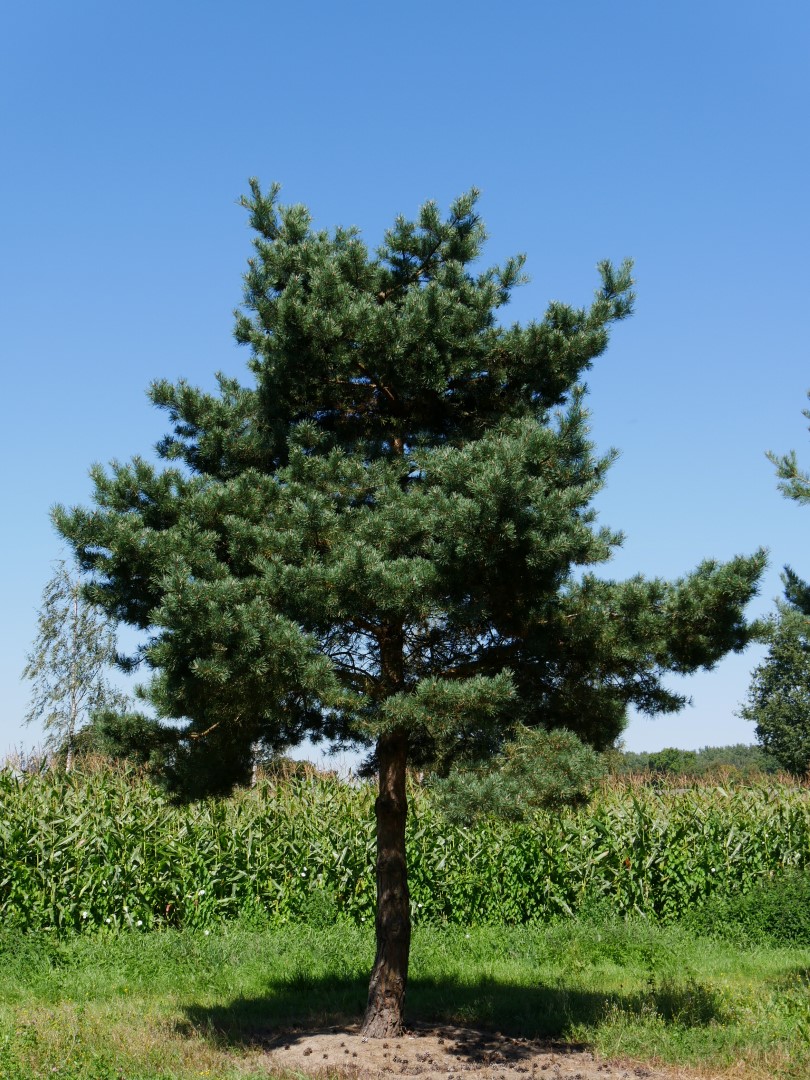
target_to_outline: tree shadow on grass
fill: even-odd
[[[665,982],[631,993],[598,992],[547,985],[519,985],[485,977],[473,983],[451,979],[414,978],[409,981],[406,1014],[406,1026],[447,1025],[497,1032],[511,1038],[541,1040],[571,1047],[570,1036],[579,1029],[596,1025],[607,1015],[619,1011],[629,1017],[658,1017],[666,1023],[687,1027],[700,1027],[724,1019],[720,997],[710,988],[691,980],[680,983]],[[223,1046],[269,1047],[309,1036],[314,1031],[338,1030],[359,1023],[365,1007],[368,983],[364,976],[298,977],[269,984],[265,995],[239,999],[217,1006],[189,1004],[184,1007],[185,1019],[178,1026],[181,1033],[202,1035]]]

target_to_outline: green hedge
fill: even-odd
[[[0,921],[11,928],[92,930],[182,924],[203,927],[238,916],[274,921],[372,920],[374,900],[374,792],[366,785],[353,787],[320,775],[261,784],[226,801],[174,806],[147,781],[130,772],[96,769],[68,774],[55,771],[23,776],[0,770]],[[753,785],[700,787],[670,792],[618,785],[601,792],[586,809],[538,815],[529,825],[485,823],[469,828],[449,825],[423,789],[413,788],[407,836],[414,920],[466,923],[519,923],[568,915],[590,908],[640,913],[663,922],[676,920],[712,897],[734,897],[788,870],[810,866],[810,791],[802,786],[764,780]]]

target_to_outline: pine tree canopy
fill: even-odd
[[[810,503],[810,476],[799,467],[796,451],[790,451],[782,456],[769,451],[766,456],[776,467],[780,490],[788,498],[801,504]],[[785,590],[785,599],[789,605],[806,616],[810,616],[810,585],[801,579],[789,566],[785,566],[782,577]],[[803,415],[810,420],[810,410],[804,410]]]
[[[810,769],[810,618],[791,603],[779,603],[777,615],[770,621],[768,629],[768,651],[764,661],[753,670],[747,701],[739,711],[741,718],[755,723],[757,740],[762,747],[782,768],[799,775],[806,775]]]
[[[586,309],[552,301],[540,321],[508,326],[499,316],[523,276],[522,256],[493,269],[475,269],[485,237],[474,190],[454,203],[445,217],[429,202],[412,222],[400,216],[372,255],[355,229],[316,231],[304,206],[280,206],[276,185],[265,194],[255,181],[244,201],[255,236],[235,338],[250,348],[248,384],[219,375],[219,392],[207,394],[183,381],[153,383],[149,397],[171,420],[156,464],[140,458],[93,469],[94,506],[55,510],[55,522],[92,578],[89,595],[119,620],[146,632],[138,657],[153,673],[147,692],[160,718],[175,723],[178,738],[166,766],[187,790],[221,792],[248,778],[255,744],[278,748],[311,736],[373,749],[386,736],[404,737],[411,763],[442,763],[494,753],[515,727],[570,729],[598,749],[620,734],[630,705],[650,714],[678,710],[685,700],[662,683],[666,673],[690,673],[746,646],[751,632],[743,612],[764,567],[764,554],[703,563],[679,581],[601,579],[590,569],[608,560],[621,535],[597,525],[592,505],[614,455],[597,453],[589,440],[581,377],[606,348],[611,324],[631,314],[631,266],[601,263],[599,291]]]
[[[747,701],[740,710],[740,717],[756,723],[756,736],[763,749],[786,770],[802,775],[810,770],[810,586],[789,566],[785,566],[782,575],[785,599],[777,605],[777,614],[767,623],[765,635],[769,646],[765,660],[753,670]],[[795,450],[781,456],[770,452],[766,455],[776,467],[780,490],[788,498],[801,504],[810,503],[810,476],[800,469]],[[810,420],[810,409],[803,413]]]

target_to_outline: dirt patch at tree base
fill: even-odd
[[[410,1026],[402,1037],[382,1040],[363,1039],[358,1027],[330,1028],[319,1030],[290,1030],[275,1037],[264,1055],[268,1067],[281,1073],[350,1080],[378,1080],[383,1077],[409,1077],[421,1080],[490,1080],[665,1080],[694,1079],[697,1073],[663,1066],[648,1066],[635,1062],[601,1061],[586,1047],[516,1038],[459,1026],[422,1024]]]

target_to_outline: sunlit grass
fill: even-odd
[[[267,931],[236,923],[209,932],[190,930],[100,937],[0,934],[0,1076],[7,1080],[49,1076],[72,1080],[183,1080],[206,1075],[228,1080],[262,1074],[262,1046],[281,1026],[344,1022],[361,1016],[373,950],[372,930],[347,924],[321,929],[298,925]],[[407,1015],[413,1020],[452,1020],[514,1034],[587,1042],[601,1054],[695,1066],[736,1077],[806,1078],[810,1073],[810,949],[744,948],[637,921],[570,921],[547,927],[421,927],[414,935]]]

